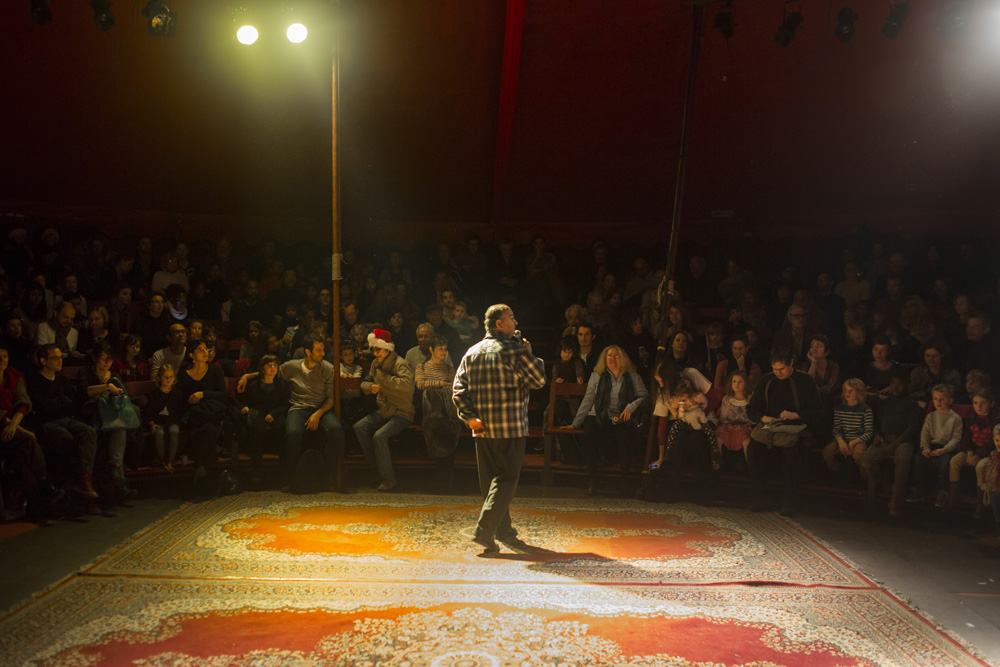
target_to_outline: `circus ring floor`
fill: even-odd
[[[530,549],[481,560],[465,538],[477,512],[475,497],[385,494],[291,496],[274,493],[246,493],[197,505],[149,499],[117,517],[0,536],[0,603],[13,610],[0,620],[0,664],[76,665],[593,664],[678,665],[1000,665],[1000,566],[973,543],[960,537],[812,514],[791,522],[770,513],[754,514],[736,509],[581,498],[574,489],[546,498],[538,488],[523,487],[511,514]]]

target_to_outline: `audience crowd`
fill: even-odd
[[[370,247],[344,250],[341,281],[331,281],[331,258],[314,244],[291,248],[270,237],[256,246],[222,239],[193,244],[142,237],[115,240],[91,231],[68,239],[53,227],[32,233],[23,228],[10,231],[0,252],[0,444],[5,497],[20,493],[30,518],[45,524],[65,489],[88,512],[100,512],[133,496],[125,470],[151,464],[169,471],[189,463],[196,494],[236,487],[230,471],[214,479],[219,453],[248,452],[252,485],[262,485],[261,456],[265,448],[282,455],[282,487],[293,489],[309,433],[319,437],[325,488],[344,489],[339,462],[347,434],[353,434],[384,492],[396,486],[388,439],[415,423],[424,425],[429,449],[447,478],[460,427],[453,405],[442,399],[464,352],[483,336],[479,315],[492,303],[510,303],[551,365],[551,381],[588,385],[556,406],[555,425],[582,431],[581,454],[597,494],[599,462],[622,466],[621,493],[635,493],[627,476],[648,425],[658,437],[646,483],[678,492],[681,471],[690,467],[697,481],[697,499],[711,502],[719,469],[750,474],[753,509],[768,508],[767,477],[772,462],[782,468],[781,512],[795,513],[807,467],[826,464],[828,482],[865,489],[870,509],[900,516],[908,502],[930,497],[947,512],[973,497],[976,517],[989,506],[1000,525],[1000,417],[990,383],[1000,376],[1000,336],[990,329],[1000,318],[1000,281],[974,238],[922,243],[844,241],[832,257],[830,239],[772,245],[755,253],[733,246],[733,255],[684,253],[669,291],[657,266],[666,253],[613,248],[599,239],[584,253],[549,247],[541,234],[523,248],[506,239],[491,247],[470,235],[462,244],[424,248]],[[343,396],[340,418],[334,412],[334,377],[360,378]],[[559,456],[574,459],[573,438],[559,435]],[[339,290],[339,328],[334,332],[334,289]],[[330,359],[336,336],[341,358]],[[670,298],[666,319],[659,304]]]

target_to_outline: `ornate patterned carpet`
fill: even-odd
[[[420,496],[295,496],[250,493],[183,508],[72,578],[0,620],[0,665],[187,665],[232,666],[397,665],[401,667],[501,665],[908,666],[986,664],[810,537],[774,515],[624,501],[522,500],[512,510],[515,524],[531,549],[483,560],[466,538],[478,511],[475,499]]]

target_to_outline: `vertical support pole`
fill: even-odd
[[[682,115],[673,211],[668,246],[668,260],[660,306],[662,323],[654,368],[654,377],[650,377],[650,386],[653,390],[654,396],[658,385],[655,380],[655,370],[665,357],[666,353],[668,323],[673,291],[678,242],[678,235],[682,210],[690,131],[690,121],[704,26],[705,5],[700,3],[693,5],[693,26],[687,86]],[[652,459],[657,440],[657,435],[651,426],[647,444],[646,461],[647,465]]]
[[[339,66],[340,26],[339,2],[333,2],[333,42],[331,58],[331,154],[332,176],[331,190],[332,218],[332,259],[331,263],[332,295],[332,319],[333,357],[332,362],[336,370],[334,386],[334,413],[340,418],[342,414],[341,405],[340,358],[340,301],[339,284],[342,279],[341,246],[341,213],[339,191],[338,131],[338,106],[340,77]]]

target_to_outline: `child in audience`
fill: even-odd
[[[157,458],[156,464],[161,466],[169,472],[173,472],[172,463],[176,456],[179,439],[179,419],[185,408],[185,398],[180,391],[175,389],[176,370],[171,364],[163,364],[159,369],[156,380],[158,389],[152,392],[142,410],[143,421],[147,424],[148,433],[152,434]],[[169,436],[169,446],[165,448],[165,438]]]
[[[125,382],[148,381],[150,377],[150,371],[148,363],[141,355],[141,339],[137,336],[129,334],[123,336],[119,355],[112,364],[111,371],[116,374]]]
[[[948,504],[948,483],[951,456],[961,442],[963,425],[961,417],[951,409],[953,403],[952,390],[949,385],[939,384],[932,391],[932,400],[935,410],[926,416],[920,438],[920,452],[914,457],[911,475],[911,493],[906,502],[918,502],[922,496],[924,479],[929,464],[935,467],[937,475],[936,492],[936,506],[943,508]]]
[[[716,430],[718,446],[731,451],[742,451],[746,457],[746,448],[750,440],[751,424],[746,414],[746,407],[749,401],[749,396],[747,391],[748,377],[744,371],[737,370],[730,373],[726,381],[727,392],[721,403],[718,415],[719,425]]]
[[[455,329],[463,346],[467,347],[471,345],[473,341],[473,332],[477,330],[479,325],[477,318],[468,314],[467,309],[467,304],[463,301],[456,301],[452,311],[452,318],[447,321],[448,325]]]
[[[873,411],[866,403],[867,393],[864,381],[857,378],[849,378],[842,384],[842,403],[835,408],[833,420],[833,440],[824,447],[822,454],[828,468],[832,471],[839,471],[841,467],[840,457],[851,457],[857,464],[863,478],[867,476],[867,469],[862,463],[865,451],[874,438],[874,422]]]
[[[963,420],[963,435],[960,450],[951,457],[949,479],[949,508],[954,508],[958,499],[962,468],[971,465],[975,470],[980,460],[989,456],[993,448],[993,428],[997,421],[997,416],[994,410],[995,404],[992,393],[988,391],[979,391],[972,398],[973,414]],[[981,503],[977,503],[977,508],[981,507]]]
[[[994,449],[977,464],[976,470],[978,487],[983,493],[982,503],[992,508],[996,530],[1000,538],[1000,424],[994,426],[992,434]]]
[[[582,384],[590,378],[585,378],[584,365],[577,352],[577,341],[575,336],[565,336],[558,341],[556,348],[560,359],[552,366],[551,377],[553,383],[573,383]],[[581,397],[575,396],[557,396],[553,421],[553,426],[560,426],[571,423],[579,408]],[[545,422],[547,426],[547,416],[545,415]]]
[[[981,392],[990,391],[991,387],[991,378],[988,372],[983,370],[973,369],[968,372],[965,379],[965,393],[955,397],[955,402],[961,405],[969,405],[976,394]]]

